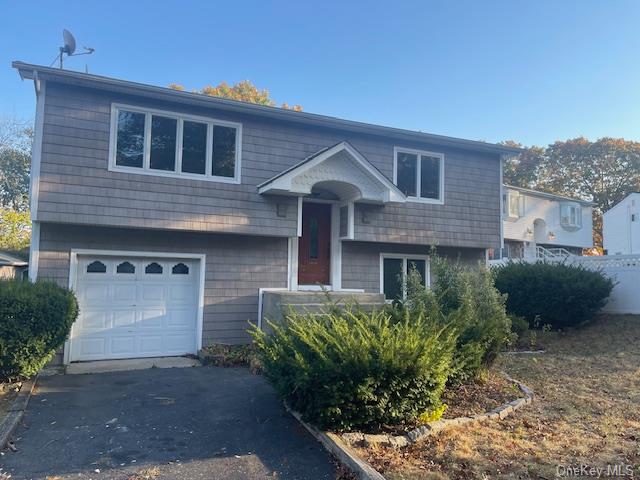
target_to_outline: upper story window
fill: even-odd
[[[235,183],[240,183],[241,125],[236,123],[121,105],[113,105],[112,112],[111,148],[109,170],[119,171]]]
[[[561,204],[560,214],[561,225],[569,227],[582,227],[582,217],[581,206],[578,204],[568,204],[564,203],[566,204]]]
[[[519,218],[523,214],[524,206],[524,198],[516,192],[512,191],[508,191],[503,193],[503,215],[508,218],[515,219]]]
[[[444,154],[400,148],[396,147],[394,152],[394,183],[410,200],[428,203],[444,203]]]

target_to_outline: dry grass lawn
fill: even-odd
[[[606,469],[608,464],[631,465],[636,478],[640,477],[640,316],[603,316],[594,323],[579,330],[562,333],[546,333],[542,340],[548,352],[542,355],[503,356],[495,367],[506,371],[535,390],[536,397],[533,403],[506,420],[466,426],[447,431],[403,450],[376,448],[360,452],[389,479],[530,479],[559,479],[557,465],[600,467]]]

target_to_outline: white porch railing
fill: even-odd
[[[544,260],[551,259],[555,260],[560,259],[565,259],[576,256],[564,248],[561,247],[547,248],[540,246],[536,246],[536,259],[540,259]]]

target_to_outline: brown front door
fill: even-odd
[[[298,283],[302,285],[322,284],[323,285],[330,285],[330,251],[331,229],[331,205],[318,203],[303,203],[302,214],[302,236],[299,241],[298,278]]]

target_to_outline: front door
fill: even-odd
[[[299,285],[312,285],[317,284],[330,285],[330,253],[331,231],[331,205],[319,203],[303,203],[302,214],[302,236],[299,241],[298,280]]]

